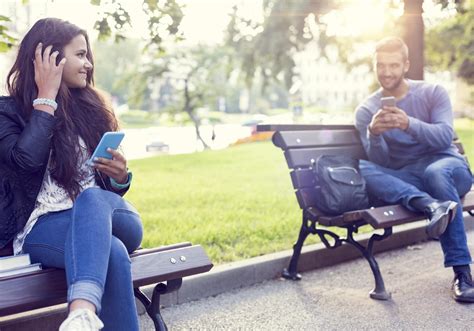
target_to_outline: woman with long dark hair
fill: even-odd
[[[137,211],[122,198],[130,186],[131,174],[126,167],[126,159],[118,152],[110,149],[113,159],[97,158],[91,167],[86,164],[104,132],[118,130],[117,121],[111,109],[93,86],[93,72],[94,64],[87,33],[71,23],[55,18],[40,19],[25,36],[20,45],[17,58],[7,78],[7,85],[10,96],[0,98],[0,226],[0,248],[13,243],[14,254],[29,253],[33,262],[39,262],[46,266],[66,269],[68,289],[68,317],[61,325],[60,330],[98,330],[102,328],[109,330],[139,330],[133,291],[129,253],[139,247],[142,239],[142,225]]]

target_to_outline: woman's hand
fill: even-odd
[[[113,156],[112,160],[104,158],[98,158],[93,160],[94,164],[93,165],[96,169],[108,176],[114,179],[117,183],[122,184],[126,183],[128,179],[127,162],[123,155],[115,150],[108,148],[107,151]]]
[[[34,63],[35,73],[35,80],[38,90],[38,98],[45,98],[55,100],[61,83],[63,70],[67,58],[63,58],[56,66],[56,59],[59,53],[58,51],[51,53],[52,45],[46,47],[43,52],[43,46],[41,42],[36,46]]]

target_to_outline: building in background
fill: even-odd
[[[329,111],[334,110],[342,111],[352,109],[366,97],[371,92],[370,88],[373,83],[373,75],[367,67],[360,66],[350,70],[343,64],[330,58],[323,57],[317,46],[310,44],[306,49],[295,56],[297,79],[294,87],[289,91],[293,95],[300,94],[296,99],[301,99],[303,108],[312,107],[322,108]]]

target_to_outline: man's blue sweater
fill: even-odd
[[[457,157],[463,159],[453,141],[454,134],[453,125],[453,116],[451,104],[447,91],[439,85],[435,85],[420,81],[408,80],[409,89],[405,97],[397,102],[396,106],[404,111],[409,116],[409,128],[405,131],[398,129],[391,129],[378,136],[369,133],[368,127],[375,113],[381,108],[382,89],[380,89],[367,98],[356,110],[355,124],[360,134],[362,142],[370,161],[385,167],[397,169],[414,162],[425,156],[437,154]]]

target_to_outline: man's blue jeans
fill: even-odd
[[[131,331],[139,329],[131,275],[131,265],[129,254],[140,246],[143,233],[141,221],[135,208],[128,203],[117,194],[97,188],[89,188],[82,192],[77,198],[72,209],[47,214],[41,217],[26,238],[23,250],[29,253],[33,262],[41,262],[44,266],[62,268],[66,270],[68,289],[68,303],[76,299],[84,299],[96,305],[98,315],[105,325],[104,330],[124,330]]]
[[[433,155],[420,159],[416,162],[399,169],[393,169],[382,167],[371,162],[363,160],[360,161],[360,170],[367,183],[367,191],[371,197],[375,197],[389,204],[401,204],[410,210],[414,210],[410,204],[410,200],[417,197],[430,197],[441,201],[450,200],[459,202],[455,218],[448,226],[446,232],[441,236],[440,240],[444,255],[444,263],[446,267],[460,265],[471,264],[471,257],[468,249],[460,198],[470,190],[472,185],[472,174],[465,161],[457,158],[444,155]]]

